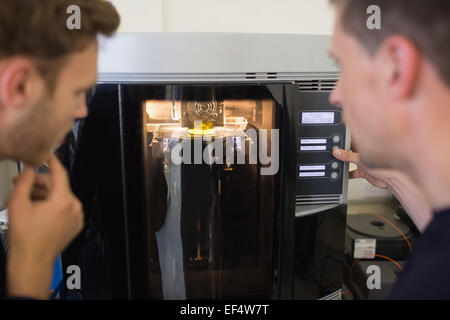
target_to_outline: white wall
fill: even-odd
[[[116,7],[120,13],[122,22],[119,31],[122,32],[161,32],[163,24],[162,19],[162,4],[164,0],[110,0]]]
[[[111,0],[121,13],[122,21],[120,32],[221,32],[277,33],[318,34],[331,34],[333,23],[333,11],[326,0]]]
[[[239,32],[262,33],[287,33],[310,34],[332,34],[333,11],[328,4],[328,0],[209,0],[164,0],[164,31],[191,32]]]

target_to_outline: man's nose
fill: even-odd
[[[338,80],[335,87],[331,93],[329,99],[330,104],[338,108],[341,108],[342,104],[341,95],[341,82],[342,81]]]

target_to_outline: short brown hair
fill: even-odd
[[[6,58],[18,55],[28,57],[35,61],[40,72],[50,88],[54,87],[55,82],[65,58],[70,54],[84,50],[91,43],[95,40],[98,34],[109,36],[116,31],[120,23],[120,16],[112,4],[103,0],[0,0],[0,59]],[[70,30],[67,26],[67,20],[70,16],[67,11],[70,5],[76,5],[80,8],[81,16],[81,29]]]
[[[345,31],[355,36],[358,40],[369,52],[374,53],[385,39],[390,36],[396,34],[405,36],[413,42],[417,47],[432,63],[446,84],[450,86],[450,5],[450,0],[406,0],[329,0],[332,4],[337,5],[342,11],[341,22]],[[372,5],[378,5],[381,10],[381,29],[369,30],[366,25],[367,20],[370,16],[367,12],[367,8]]]

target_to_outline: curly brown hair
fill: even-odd
[[[46,81],[49,87],[53,88],[60,70],[64,64],[65,58],[70,54],[84,50],[87,46],[95,40],[99,34],[109,36],[116,31],[120,23],[120,17],[114,6],[109,2],[102,0],[0,0],[0,60],[14,56],[24,56],[30,58],[35,62],[38,69]],[[67,19],[71,16],[67,12],[68,6],[77,5],[81,11],[81,29],[70,30],[67,26]]]

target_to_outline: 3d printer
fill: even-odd
[[[330,153],[334,147],[348,148],[349,137],[340,112],[328,103],[328,95],[337,78],[337,72],[326,56],[327,37],[282,35],[172,34],[122,34],[105,46],[100,58],[100,80],[89,102],[90,113],[84,124],[71,174],[73,190],[83,202],[87,218],[87,229],[73,247],[71,257],[80,257],[84,276],[84,295],[89,298],[214,299],[234,298],[285,299],[339,298],[342,273],[345,226],[347,166],[334,159]]]

